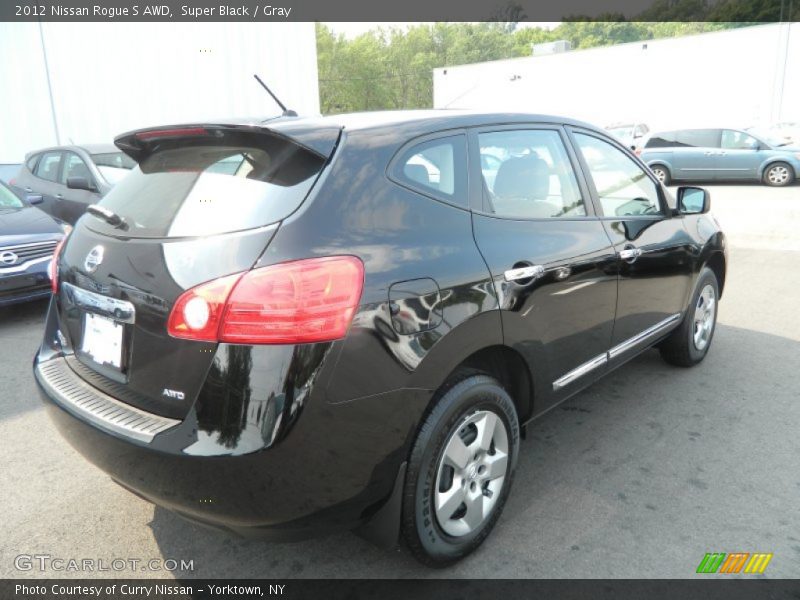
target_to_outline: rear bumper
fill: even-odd
[[[79,452],[118,483],[143,498],[191,520],[243,536],[283,541],[302,539],[354,528],[370,520],[390,498],[416,422],[416,408],[427,400],[416,391],[399,391],[337,405],[311,398],[290,431],[270,447],[240,455],[191,455],[198,442],[197,416],[193,411],[183,420],[146,441],[94,422],[78,409],[62,390],[54,389],[41,375],[41,366],[66,359],[43,351],[34,362],[38,391],[61,435]]]

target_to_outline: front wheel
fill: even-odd
[[[661,354],[665,361],[676,366],[687,367],[693,366],[703,360],[709,350],[715,331],[719,293],[717,278],[712,270],[706,266],[701,272],[693,295],[681,325],[670,334],[659,346]]]
[[[780,187],[788,185],[794,180],[795,174],[791,166],[786,163],[779,162],[768,166],[764,173],[763,182],[767,185],[776,187]]]
[[[500,515],[511,487],[519,444],[519,426],[515,406],[508,394],[496,380],[486,375],[466,375],[447,386],[422,425],[410,457],[403,499],[403,538],[416,558],[427,566],[442,567],[460,560],[476,549],[490,533]]]
[[[670,181],[670,175],[668,171],[665,167],[659,165],[655,165],[651,167],[653,173],[660,182],[664,185],[669,185]]]

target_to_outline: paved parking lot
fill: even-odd
[[[448,571],[432,571],[419,566],[404,550],[383,551],[349,533],[292,545],[244,541],[195,526],[120,489],[63,442],[38,404],[29,364],[39,341],[45,303],[0,310],[0,512],[4,526],[0,550],[0,577],[41,576],[14,570],[14,557],[21,553],[80,559],[165,558],[194,560],[194,572],[174,574],[202,577],[651,577],[672,578],[691,577],[705,552],[773,552],[767,577],[800,577],[800,408],[796,384],[800,362],[800,185],[780,189],[748,186],[711,186],[714,211],[731,236],[731,263],[713,348],[703,364],[689,371],[668,366],[651,350],[533,424],[522,447],[514,490],[496,530],[480,551]],[[148,576],[144,571],[99,574],[103,576]],[[79,576],[75,573],[47,573],[51,576]]]

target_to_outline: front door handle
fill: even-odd
[[[638,257],[642,255],[642,250],[631,245],[630,245],[619,251],[619,258],[629,263],[633,263]]]
[[[63,199],[63,195],[62,194],[58,194],[54,197],[58,200],[62,200]]]
[[[545,270],[543,266],[539,265],[531,265],[528,266],[510,269],[504,272],[504,277],[506,281],[510,282],[537,278],[543,275]]]

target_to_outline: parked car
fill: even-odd
[[[55,147],[41,150],[28,154],[16,177],[9,182],[17,192],[27,196],[45,212],[58,219],[74,225],[89,205],[97,202],[135,166],[135,161],[111,144],[92,145]]]
[[[0,307],[18,303],[48,297],[51,291],[51,282],[48,270],[55,250],[64,235],[64,227],[38,209],[31,206],[12,191],[4,182],[0,181]]]
[[[391,545],[401,537],[423,563],[442,567],[477,549],[496,523],[511,488],[524,425],[655,344],[671,364],[687,367],[702,361],[712,342],[727,260],[724,235],[709,212],[709,194],[700,188],[680,188],[675,200],[631,151],[599,129],[576,121],[532,114],[485,114],[451,110],[376,113],[176,126],[130,132],[115,142],[140,165],[80,221],[53,262],[57,285],[33,372],[43,399],[65,439],[116,481],[143,498],[202,523],[238,533],[284,540],[355,528],[368,538]],[[491,156],[500,163],[495,170],[480,157]]]
[[[640,149],[643,141],[649,132],[649,127],[643,123],[624,123],[609,126],[605,128],[609,133],[617,138],[630,149],[635,151]]]
[[[786,145],[782,142],[768,140],[738,129],[687,129],[656,133],[649,138],[641,154],[641,159],[650,167],[661,182],[667,184],[673,180],[680,181],[748,180],[759,181],[771,186],[785,186],[795,181],[800,169],[800,147]]]

